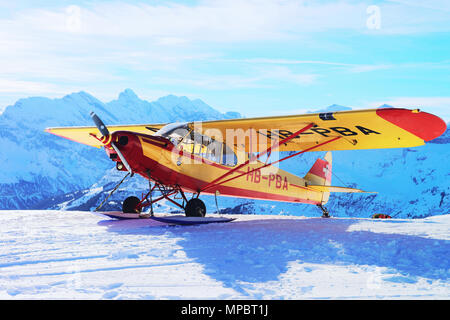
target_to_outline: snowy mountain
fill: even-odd
[[[87,188],[104,176],[106,171],[111,168],[111,163],[103,153],[97,149],[77,144],[44,132],[45,127],[94,125],[89,115],[90,111],[95,111],[106,124],[135,123],[165,123],[178,121],[211,120],[240,117],[240,114],[231,112],[223,114],[215,110],[199,99],[191,100],[186,97],[169,96],[150,102],[140,99],[131,89],[127,89],[115,100],[105,104],[86,92],[74,93],[59,99],[36,97],[18,100],[14,105],[8,106],[0,116],[0,144],[2,148],[0,159],[4,170],[0,170],[0,209],[23,209],[32,208],[42,204],[43,199]]]

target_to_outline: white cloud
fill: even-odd
[[[98,4],[89,8],[83,8],[81,15],[81,32],[87,34],[125,36],[132,34],[137,36],[182,38],[191,41],[203,41],[222,42],[288,38],[306,31],[322,31],[332,28],[344,29],[349,28],[356,29],[364,27],[365,12],[366,6],[362,4],[352,4],[344,2],[318,4],[312,1],[282,0],[230,0],[226,1],[203,1],[194,6],[167,3],[163,5],[129,4],[119,2]]]
[[[172,76],[156,76],[149,79],[150,83],[154,83],[172,85],[180,85],[195,88],[200,88],[212,90],[229,90],[247,88],[256,88],[269,87],[258,83],[262,78],[249,76],[227,75],[208,75],[204,74],[202,75],[198,75],[178,77]]]
[[[86,88],[63,85],[56,85],[52,83],[41,81],[34,81],[10,79],[0,78],[0,114],[2,114],[6,107],[15,103],[20,98],[25,98],[31,96],[45,96],[51,98],[59,97],[67,94],[71,92],[80,91]]]
[[[55,91],[55,86],[51,84],[41,82],[29,81],[25,81],[5,79],[0,79],[0,93],[22,93],[39,94],[44,92],[49,93]]]
[[[149,79],[150,83],[169,84],[174,85],[182,85],[191,87],[204,88],[214,90],[227,90],[251,88],[274,88],[286,86],[286,84],[301,86],[307,86],[316,83],[320,76],[313,73],[302,73],[294,72],[286,66],[266,66],[251,68],[240,74],[235,73],[229,74],[189,74],[185,76],[157,76]]]
[[[342,63],[329,61],[313,60],[298,60],[292,59],[260,58],[252,58],[250,59],[222,59],[223,61],[232,62],[241,62],[255,64],[271,64],[288,65],[311,64],[321,65],[344,66],[348,67],[349,66],[355,66],[354,64]]]
[[[233,0],[223,1],[216,0],[212,1],[202,1],[195,5],[185,5],[168,2],[158,5],[139,3],[134,4],[123,2],[99,2],[81,6],[74,5],[57,9],[35,9],[21,12],[10,20],[14,27],[21,26],[26,29],[100,36],[125,37],[143,37],[158,38],[166,44],[177,44],[193,41],[227,42],[255,40],[276,40],[302,36],[305,32],[349,29],[366,32],[368,15],[366,10],[371,3],[365,3],[349,1],[325,2],[289,0]],[[412,6],[396,2],[379,4],[383,23],[379,32],[404,32],[415,25],[424,30],[446,30],[450,28],[444,19],[449,17],[447,11],[439,12],[438,6]]]
[[[430,1],[416,0],[388,0],[388,1],[408,6],[418,7],[420,8],[431,9],[441,11],[449,11],[450,13],[450,2],[447,0],[434,0]]]
[[[314,83],[318,80],[319,76],[318,74],[310,73],[302,73],[294,72],[287,67],[283,66],[273,66],[271,67],[265,67],[259,69],[260,75],[261,80],[274,81],[281,83],[291,83],[296,84],[302,86],[306,85],[310,85]]]
[[[262,41],[276,41],[278,45],[284,41],[299,41],[312,34],[325,31],[348,30],[353,32],[404,33],[420,31],[449,31],[448,12],[437,12],[435,8],[424,8],[418,5],[408,5],[398,2],[380,3],[382,21],[381,30],[367,30],[366,24],[367,16],[366,10],[371,1],[365,3],[350,1],[325,2],[293,0],[207,0],[190,5],[169,2],[143,3],[128,3],[123,1],[105,2],[82,2],[86,4],[58,7],[53,6],[39,9],[25,9],[23,5],[0,15],[0,69],[2,81],[8,81],[6,88],[18,93],[29,85],[28,94],[51,94],[80,88],[94,92],[104,92],[133,86],[144,79],[150,90],[166,90],[149,87],[158,80],[169,89],[175,84],[208,89],[235,88],[270,88],[288,83],[303,86],[314,84],[320,79],[318,71],[309,69],[300,72],[292,66],[302,64],[342,68],[350,72],[366,72],[394,67],[390,65],[352,64],[321,60],[257,59],[247,59],[248,63],[273,65],[259,69],[234,68],[226,75],[209,74],[204,65],[198,71],[191,62],[211,62],[230,48],[239,49],[238,45]]]
[[[232,62],[254,64],[284,65],[319,65],[342,68],[350,72],[357,73],[367,72],[379,70],[388,69],[401,66],[405,66],[405,64],[390,65],[388,64],[356,64],[337,62],[333,61],[313,60],[306,60],[284,59],[278,59],[274,58],[270,59],[266,58],[254,58],[250,59],[218,59],[218,61]],[[415,68],[418,64],[414,64]]]
[[[450,23],[449,25],[450,15],[448,1],[444,0],[438,1],[431,1],[402,0],[398,1],[391,1],[380,5],[380,9],[382,24],[380,29],[375,32],[388,35],[391,34],[395,35],[402,34],[424,34],[432,32],[448,32],[450,29]]]

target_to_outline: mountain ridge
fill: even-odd
[[[59,98],[32,97],[20,99],[13,105],[7,107],[0,116],[0,144],[6,152],[0,153],[0,160],[7,168],[0,171],[0,209],[28,209],[43,199],[89,187],[102,176],[111,166],[109,159],[99,150],[78,144],[44,132],[45,127],[76,126],[88,126],[93,124],[89,114],[94,110],[106,124],[135,123],[156,123],[165,123],[178,121],[209,120],[223,119],[230,116],[221,113],[204,103],[200,114],[193,112],[203,102],[196,98],[195,103],[186,97],[178,97],[173,95],[150,102],[141,99],[130,89],[125,89],[116,100],[104,103],[85,91],[69,94]],[[241,116],[237,112],[234,116]]]

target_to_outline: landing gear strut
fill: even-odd
[[[136,213],[143,217],[147,217],[149,215],[141,213],[144,208],[150,206],[150,216],[153,216],[153,204],[163,199],[165,199],[184,210],[186,217],[204,217],[206,213],[206,207],[203,201],[197,198],[199,193],[197,193],[197,197],[188,200],[180,186],[176,185],[171,187],[167,187],[160,183],[155,179],[150,176],[150,172],[147,172],[149,180],[149,192],[140,199],[134,196],[126,198],[123,204],[123,213]],[[152,192],[157,188],[161,194],[161,196],[155,199],[152,198]],[[175,198],[176,194],[180,194],[182,198]],[[152,180],[154,181],[154,186],[150,185]],[[174,200],[182,200],[182,204]]]
[[[322,210],[323,214],[322,213],[322,218],[330,218],[329,212],[322,204],[318,204],[317,207]]]

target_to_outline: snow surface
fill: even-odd
[[[146,219],[117,221],[95,213],[78,211],[0,211],[0,299],[448,299],[450,295],[450,214],[414,220],[375,220],[359,218],[339,218],[327,219],[292,216],[258,215],[231,215],[238,219],[231,223],[183,227],[167,225]]]

